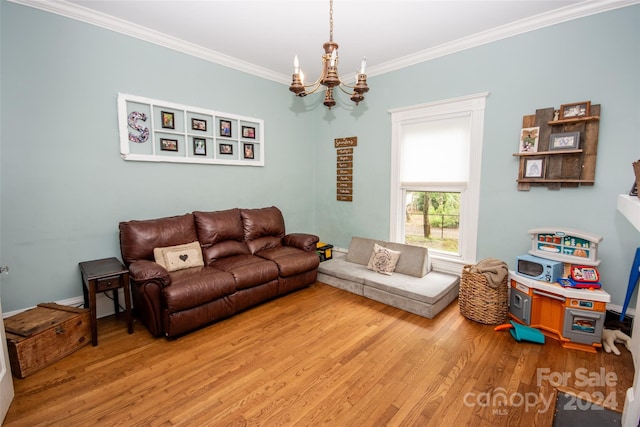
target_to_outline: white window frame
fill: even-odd
[[[484,124],[484,113],[486,101],[489,91],[467,96],[390,110],[392,123],[390,214],[390,241],[404,242],[404,227],[406,191],[452,191],[461,193],[459,240],[459,254],[430,251],[433,269],[460,275],[461,266],[476,263],[480,191],[480,181]],[[429,121],[452,118],[451,117],[470,116],[470,143],[468,183],[413,183],[405,188],[400,181],[400,155],[401,131],[403,124],[410,124],[422,121]]]

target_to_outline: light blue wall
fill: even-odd
[[[634,178],[630,163],[640,157],[640,6],[589,17],[529,33],[369,79],[370,91],[365,102],[355,109],[346,106],[327,111],[316,97],[294,99],[284,86],[72,20],[2,1],[1,25],[2,57],[0,244],[3,265],[11,266],[10,275],[2,277],[2,301],[5,312],[30,307],[37,303],[80,296],[78,261],[119,255],[117,229],[118,221],[234,207],[278,206],[284,211],[288,231],[310,231],[337,246],[346,247],[352,235],[389,238],[389,191],[390,119],[388,109],[488,91],[483,162],[478,258],[497,257],[509,262],[529,248],[528,229],[542,226],[573,227],[604,236],[600,253],[603,281],[615,304],[622,304],[633,252],[640,243],[640,235],[615,209],[617,195],[627,192]],[[265,168],[127,162],[120,159],[115,99],[118,91],[265,119],[267,145]],[[523,115],[533,114],[536,109],[587,100],[603,105],[595,186],[551,191],[541,187],[519,193],[516,188],[518,138]],[[357,135],[353,204],[335,201],[336,153],[333,138]]]
[[[240,207],[278,206],[284,213],[288,231],[315,231],[313,185],[314,178],[313,141],[308,127],[313,116],[295,113],[289,92],[282,85],[242,73],[170,50],[59,16],[3,1],[1,29],[2,40],[1,229],[2,265],[10,265],[10,274],[2,276],[2,299],[4,311],[10,311],[30,307],[42,302],[66,299],[82,295],[78,262],[119,255],[118,221],[151,218],[200,210],[212,210]],[[265,119],[266,167],[173,164],[124,161],[120,158],[116,103],[117,92],[127,93]]]
[[[352,234],[389,239],[389,161],[391,137],[390,109],[488,91],[482,163],[480,216],[477,261],[488,256],[503,259],[513,268],[516,255],[526,253],[530,247],[528,229],[547,226],[576,228],[605,237],[599,251],[603,283],[614,304],[622,305],[635,248],[640,246],[640,235],[616,209],[616,195],[628,192],[634,180],[631,163],[640,157],[640,7],[633,6],[539,30],[454,54],[408,68],[369,79],[370,93],[358,108],[366,111],[359,118],[338,111],[334,121],[318,116],[325,124],[316,148],[318,162],[316,200],[318,213],[316,227],[322,239],[347,248]],[[528,192],[517,191],[518,159],[511,154],[517,151],[523,115],[535,114],[536,109],[586,100],[602,105],[595,185],[551,191],[544,187],[534,187]],[[338,202],[335,196],[335,151],[332,138],[358,135],[358,146],[355,150],[354,183],[354,203]]]

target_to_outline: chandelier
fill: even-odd
[[[326,86],[324,105],[331,109],[336,103],[333,97],[333,90],[337,87],[345,93],[351,96],[350,98],[356,105],[365,98],[363,94],[369,90],[366,80],[365,68],[366,64],[366,58],[363,58],[359,72],[356,73],[355,85],[351,86],[345,83],[338,75],[338,55],[337,51],[338,47],[337,43],[333,41],[333,0],[330,0],[330,34],[329,41],[324,43],[323,46],[325,52],[322,58],[322,72],[319,78],[314,83],[307,85],[304,84],[304,75],[300,69],[297,54],[294,58],[294,71],[291,84],[289,90],[299,97],[303,97],[316,92],[322,86]]]

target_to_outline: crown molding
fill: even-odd
[[[285,84],[290,84],[290,77],[265,68],[203,47],[168,35],[112,16],[61,0],[7,0],[7,1],[63,16],[69,18],[110,30],[158,45],[211,62],[266,79]]]
[[[390,61],[369,67],[367,71],[368,77],[387,73],[468,49],[554,25],[596,14],[630,6],[640,4],[640,0],[591,0],[580,4],[568,6],[549,12],[544,13],[485,31],[463,38]]]
[[[158,45],[265,79],[288,85],[291,77],[265,68],[200,46],[139,25],[61,0],[7,0],[7,1],[63,16],[113,31]],[[369,77],[387,73],[485,44],[572,20],[629,6],[640,4],[640,0],[591,0],[575,5],[569,6],[518,21],[409,55],[378,65],[370,66],[367,71]]]

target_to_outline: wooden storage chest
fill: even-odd
[[[4,319],[9,354],[12,373],[19,378],[23,378],[50,365],[91,342],[89,310],[50,303],[43,303],[34,308]]]

